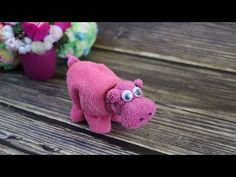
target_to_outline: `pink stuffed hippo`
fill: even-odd
[[[111,121],[115,121],[121,123],[126,128],[132,129],[137,128],[146,123],[153,117],[156,111],[156,106],[154,102],[144,97],[142,93],[143,82],[139,79],[132,81],[126,81],[122,80],[117,76],[107,67],[103,64],[99,64],[88,61],[81,61],[68,53],[68,61],[67,84],[70,96],[71,96],[73,103],[71,111],[71,118],[73,122],[80,122],[86,120],[91,131],[96,133],[103,134],[111,131]]]

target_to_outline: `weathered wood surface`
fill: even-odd
[[[112,50],[143,56],[148,56],[154,58],[170,61],[215,69],[236,72],[236,54],[235,50],[236,46],[236,23],[198,23],[174,22],[142,23],[99,23],[100,32],[95,47]]]
[[[97,135],[90,132],[86,124],[75,124],[70,121],[69,114],[71,103],[66,87],[65,76],[67,68],[64,61],[59,62],[56,77],[46,82],[32,81],[27,78],[21,70],[10,72],[0,72],[0,154],[107,154],[157,154],[161,153],[168,154],[236,154],[236,80],[235,67],[236,53],[233,49],[236,41],[233,35],[236,29],[236,23],[191,23],[187,24],[175,23],[145,23],[145,25],[138,23],[131,24],[123,23],[112,24],[106,23],[100,23],[100,34],[94,49],[88,59],[106,64],[124,79],[132,79],[140,78],[144,80],[144,94],[152,99],[158,104],[158,112],[150,122],[138,130],[125,130],[118,124],[114,123],[112,132],[107,135]],[[163,46],[156,45],[163,41]]]
[[[134,79],[138,77],[145,81],[144,91],[146,95],[156,101],[159,111],[151,122],[139,129],[134,131],[128,131],[123,129],[120,125],[114,124],[114,130],[107,137],[120,140],[141,147],[154,151],[170,154],[234,154],[236,151],[236,138],[235,121],[236,101],[235,97],[236,83],[236,77],[234,74],[224,73],[191,67],[155,60],[148,59],[141,57],[133,56],[100,50],[95,49],[90,55],[89,60],[105,63],[124,79]],[[25,76],[16,72],[1,75],[0,82],[1,86],[0,91],[0,102],[31,112],[37,115],[41,115],[65,124],[80,128],[88,133],[88,127],[84,124],[74,124],[69,121],[69,112],[71,104],[67,91],[65,80],[66,66],[63,62],[58,68],[58,72],[55,78],[47,82],[43,82],[31,81]]]
[[[57,155],[64,154],[125,154],[136,154],[120,147],[98,139],[90,135],[84,133],[80,131],[75,131],[66,127],[61,126],[50,121],[43,122],[46,120],[42,116],[38,116],[32,113],[27,111],[23,111],[18,108],[4,104],[0,104],[0,112],[1,118],[0,127],[0,143],[7,145],[10,144],[16,148],[23,149],[23,152],[29,154],[53,154]]]
[[[0,144],[0,155],[16,155],[14,154],[21,155],[25,155],[27,154],[21,151],[15,149],[17,148],[13,147],[10,147],[8,143],[8,147],[7,145]]]

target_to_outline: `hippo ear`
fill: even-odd
[[[136,79],[134,82],[135,85],[141,88],[143,87],[143,81],[140,79]]]
[[[120,97],[120,92],[116,89],[111,89],[111,90],[107,92],[107,94],[106,98],[107,98],[109,102],[114,103],[119,102],[121,95]]]

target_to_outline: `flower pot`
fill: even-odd
[[[21,54],[21,59],[24,70],[30,79],[37,80],[47,80],[53,77],[55,72],[56,66],[56,60],[57,58],[56,51],[54,48],[41,55],[30,53],[22,55]]]

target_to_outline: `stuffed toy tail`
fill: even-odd
[[[74,64],[78,62],[80,62],[80,60],[76,57],[70,54],[67,54],[68,61],[67,64],[69,68]]]

